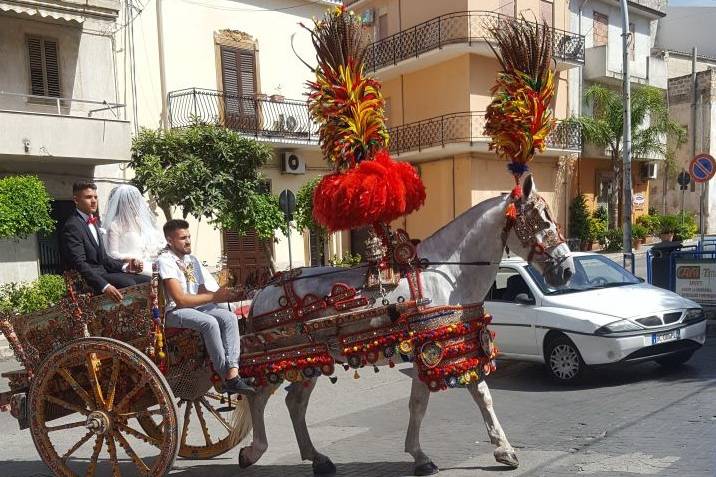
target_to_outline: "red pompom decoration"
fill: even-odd
[[[313,197],[313,215],[315,220],[330,231],[357,228],[378,223],[388,223],[419,208],[425,201],[425,188],[414,167],[407,163],[398,162],[391,159],[387,151],[381,149],[372,160],[365,160],[349,170],[324,176],[316,188]]]

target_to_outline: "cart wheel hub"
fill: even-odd
[[[111,428],[111,421],[109,417],[106,413],[99,411],[93,411],[88,415],[87,420],[85,425],[87,429],[91,431],[97,435],[103,435],[107,433]]]

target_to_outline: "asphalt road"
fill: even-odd
[[[549,383],[541,366],[527,363],[500,363],[497,372],[488,378],[497,412],[510,441],[517,450],[522,465],[512,472],[495,462],[480,414],[466,391],[456,390],[433,394],[423,426],[422,441],[425,451],[442,469],[441,475],[458,477],[483,475],[536,476],[587,475],[610,476],[652,475],[698,477],[715,475],[716,415],[716,338],[712,338],[682,369],[666,371],[651,362],[626,368],[596,370],[579,388],[565,388]],[[411,458],[402,451],[408,416],[409,371],[405,369],[384,370],[377,374],[364,370],[361,380],[354,380],[351,373],[339,372],[340,380],[334,385],[324,378],[317,387],[307,417],[316,448],[336,461],[341,476],[393,477],[411,475]],[[236,464],[238,448],[210,461],[177,460],[173,476],[190,477],[279,477],[312,475],[311,467],[300,459],[283,399],[285,392],[280,389],[269,403],[266,413],[270,447],[258,465],[241,471]],[[0,477],[34,477],[51,475],[37,455],[29,431],[20,431],[7,412],[0,415]]]

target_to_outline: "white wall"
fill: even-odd
[[[259,75],[259,92],[269,94],[280,92],[288,98],[302,99],[306,91],[305,82],[313,76],[291,51],[291,36],[295,33],[294,46],[304,60],[315,64],[315,54],[308,33],[298,25],[300,21],[310,27],[312,17],[321,15],[328,6],[318,3],[283,11],[268,11],[296,4],[280,0],[252,1],[208,0],[200,3],[181,0],[163,1],[166,78],[168,92],[191,87],[217,89],[217,67],[213,33],[226,28],[246,33],[258,40]],[[136,53],[137,99],[139,103],[139,125],[152,128],[159,127],[161,105],[156,26],[156,6],[151,2],[136,20],[134,28]],[[122,71],[125,51],[117,58]],[[118,35],[118,49],[123,49],[124,39]],[[131,102],[131,94],[128,88],[125,98]]]
[[[619,5],[596,1],[588,2],[584,8],[581,21],[582,25],[582,33],[585,37],[585,45],[587,49],[593,47],[593,13],[596,11],[609,17],[608,39],[607,52],[608,50],[607,67],[610,71],[622,72],[622,28],[620,10]],[[642,15],[637,14],[635,10],[630,10],[630,22],[634,24],[635,30],[635,61],[631,62],[631,76],[647,78],[647,59],[650,55],[653,44],[651,34],[652,20]],[[571,9],[573,17],[577,17],[579,2],[571,2]],[[574,23],[578,26],[575,18]]]
[[[12,16],[0,15],[0,66],[0,91],[25,94],[30,94],[28,55],[26,43],[26,35],[46,37],[57,40],[59,49],[60,83],[62,97],[116,103],[115,72],[112,48],[112,37],[105,23],[88,20],[83,26],[75,22],[59,21],[55,22],[37,21],[35,17]],[[0,109],[16,109],[25,111],[56,112],[56,107],[33,104],[28,104],[24,98],[16,98],[0,95]],[[70,107],[72,112],[87,111],[98,107],[73,103]],[[97,113],[97,118],[109,113]]]
[[[37,257],[38,244],[35,236],[32,236],[24,240],[0,240],[0,284],[12,282],[31,281],[35,279],[39,276],[39,269]]]

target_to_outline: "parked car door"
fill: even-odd
[[[504,266],[499,268],[495,281],[486,298],[486,309],[493,317],[491,328],[496,332],[496,342],[501,351],[506,354],[538,355],[534,322],[535,312],[535,295],[530,285],[517,269],[509,266]]]

